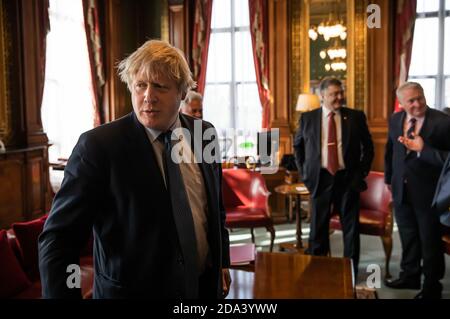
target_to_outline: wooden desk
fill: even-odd
[[[296,183],[294,184],[285,184],[275,187],[275,192],[289,197],[289,219],[292,220],[292,201],[291,197],[295,195],[297,208],[296,211],[296,227],[297,243],[296,248],[303,248],[302,239],[301,214],[301,200],[305,199],[309,201],[310,197],[309,191],[308,191],[303,183]]]
[[[255,272],[239,270],[230,270],[233,281],[228,299],[285,299],[351,299],[355,297],[351,263],[350,259],[346,258],[335,258],[283,253],[258,253],[256,260],[256,265]]]

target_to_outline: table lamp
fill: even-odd
[[[318,96],[314,94],[308,93],[301,93],[303,94],[299,94],[296,106],[296,111],[303,112],[301,113],[313,110],[320,107],[320,100]]]

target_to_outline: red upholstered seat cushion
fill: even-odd
[[[44,217],[34,220],[27,222],[14,223],[12,226],[21,250],[22,264],[25,271],[31,280],[34,281],[39,279],[38,258],[38,238],[42,231],[44,226],[45,221],[48,216],[44,216]]]
[[[363,234],[378,236],[383,236],[385,232],[385,216],[380,214],[378,211],[367,209],[361,209],[359,218],[360,224],[360,233]],[[331,219],[330,224],[330,229],[341,229],[340,219],[338,215],[334,215]]]
[[[450,227],[444,226],[444,234],[442,238],[444,245],[444,247],[445,253],[450,255]]]
[[[264,227],[272,222],[271,221],[270,217],[266,215],[265,211],[262,209],[243,206],[238,206],[236,207],[229,207],[225,208],[226,212],[226,226],[230,228],[243,228],[260,227]]]
[[[450,256],[450,234],[448,234],[443,236],[444,245],[446,254],[449,254]]]
[[[0,298],[9,298],[31,286],[31,283],[22,269],[20,264],[10,246],[8,240],[5,230],[1,230],[0,233],[0,279]]]

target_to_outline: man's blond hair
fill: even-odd
[[[128,88],[131,93],[133,81],[137,75],[141,72],[146,75],[147,79],[155,79],[161,76],[166,76],[175,81],[180,92],[184,94],[190,89],[196,86],[195,82],[192,78],[192,75],[187,62],[182,51],[174,47],[165,41],[157,40],[150,40],[146,42],[134,52],[118,64],[118,72],[120,77],[123,82],[127,83]]]

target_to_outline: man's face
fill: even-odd
[[[323,106],[330,110],[337,110],[341,107],[343,106],[345,100],[344,93],[344,92],[341,86],[333,85],[331,85],[323,91],[321,95],[322,96]]]
[[[424,117],[427,107],[426,101],[425,97],[423,93],[419,88],[411,87],[412,88],[407,88],[401,91],[399,102],[403,107],[406,112],[411,116],[416,117]]]
[[[175,81],[170,79],[164,75],[157,78],[148,79],[142,71],[135,78],[132,84],[132,102],[134,111],[140,123],[146,127],[162,131],[166,131],[175,121],[179,110],[179,106],[183,95],[179,90]]]
[[[202,119],[203,114],[203,110],[202,101],[198,100],[191,100],[191,102],[185,105],[183,112],[189,115],[199,119]]]

